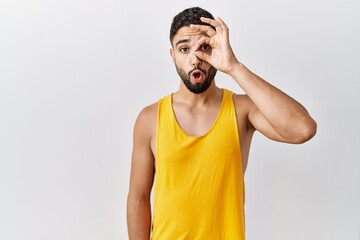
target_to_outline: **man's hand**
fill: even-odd
[[[206,34],[206,36],[202,36],[198,41],[194,49],[200,49],[195,52],[197,57],[207,62],[217,69],[225,73],[230,74],[234,67],[238,62],[231,48],[229,41],[229,30],[225,23],[219,18],[216,18],[215,20],[203,17],[201,17],[201,21],[209,24],[215,28],[215,31],[212,27],[205,25],[190,25],[191,28],[198,30]],[[201,46],[206,44],[211,47],[211,51],[201,51]]]

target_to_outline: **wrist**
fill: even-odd
[[[231,64],[231,66],[227,72],[227,74],[231,76],[233,78],[235,78],[238,73],[242,71],[245,66],[241,63],[237,61],[233,64]]]

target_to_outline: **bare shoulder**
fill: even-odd
[[[243,123],[246,124],[246,128],[249,129],[253,128],[253,127],[249,120],[249,113],[256,107],[254,103],[249,97],[248,95],[244,94],[235,94],[234,92],[233,97],[233,99],[237,117],[238,118],[238,122],[239,124]]]
[[[149,121],[155,120],[156,122],[157,116],[158,103],[156,102],[142,109],[140,113],[139,114],[138,119]]]
[[[151,137],[153,134],[156,128],[157,119],[158,103],[156,102],[142,109],[137,118],[135,125],[135,132],[138,132],[147,136],[147,137]]]
[[[254,107],[254,103],[253,102],[248,96],[249,95],[243,94],[235,94],[234,92],[233,97],[233,99],[237,113],[246,114]]]

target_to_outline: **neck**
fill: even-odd
[[[222,90],[218,88],[215,84],[215,80],[213,80],[211,84],[207,90],[202,93],[197,94],[190,92],[182,81],[181,81],[179,90],[173,94],[173,98],[177,101],[180,101],[192,106],[200,106],[210,104],[221,99],[222,94]]]

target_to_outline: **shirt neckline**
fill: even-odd
[[[170,94],[170,105],[172,116],[175,122],[177,129],[181,131],[180,132],[187,137],[192,138],[201,138],[207,136],[215,127],[222,112],[224,107],[225,97],[226,92],[225,89],[221,88],[222,92],[222,100],[219,111],[218,110],[217,116],[215,120],[212,124],[208,131],[201,135],[190,135],[183,130],[176,118],[175,112],[173,106],[173,94],[174,93]]]

